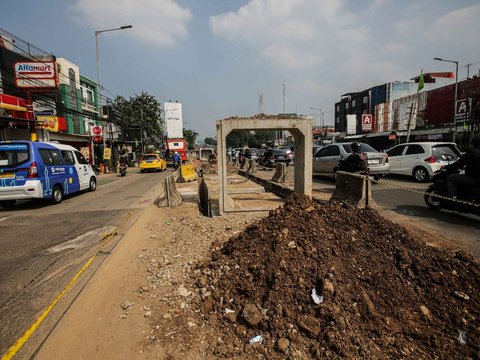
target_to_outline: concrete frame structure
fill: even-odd
[[[219,181],[219,213],[230,212],[235,211],[234,206],[233,199],[228,196],[227,191],[226,148],[226,138],[232,131],[237,130],[249,131],[254,130],[288,130],[293,136],[295,141],[294,182],[294,192],[312,197],[312,133],[313,121],[310,119],[295,117],[291,118],[267,116],[266,117],[244,118],[235,118],[220,120],[217,121],[217,149],[218,153],[217,157]]]

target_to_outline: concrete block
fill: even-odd
[[[187,182],[195,180],[197,177],[196,170],[195,172],[195,167],[192,165],[182,165],[180,168],[180,177],[179,175],[180,182]]]
[[[336,188],[330,200],[333,201],[342,201],[350,203],[360,208],[374,207],[374,203],[371,194],[371,183],[369,177],[367,176],[340,171],[336,171]]]

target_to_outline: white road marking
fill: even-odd
[[[3,218],[0,218],[0,222],[6,220],[10,218],[11,217],[7,217]]]

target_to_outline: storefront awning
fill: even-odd
[[[0,108],[7,109],[7,110],[22,111],[27,112],[28,110],[27,105],[27,101],[24,99],[13,96],[12,95],[0,94]]]
[[[70,134],[51,132],[49,134],[49,138],[51,141],[70,142],[78,142],[89,143],[90,139],[89,135]]]

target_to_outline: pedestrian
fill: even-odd
[[[340,161],[340,164],[338,170],[353,173],[357,173],[365,175],[368,175],[369,172],[367,156],[365,152],[361,152],[361,143],[357,142],[353,142],[350,147],[352,152],[345,160]]]
[[[472,188],[475,184],[480,182],[480,134],[476,134],[471,141],[471,149],[463,155],[455,162],[446,166],[445,169],[450,171],[453,170],[465,169],[465,174],[450,174],[447,178],[447,187],[449,196],[456,199],[458,195],[457,192],[458,188]]]

